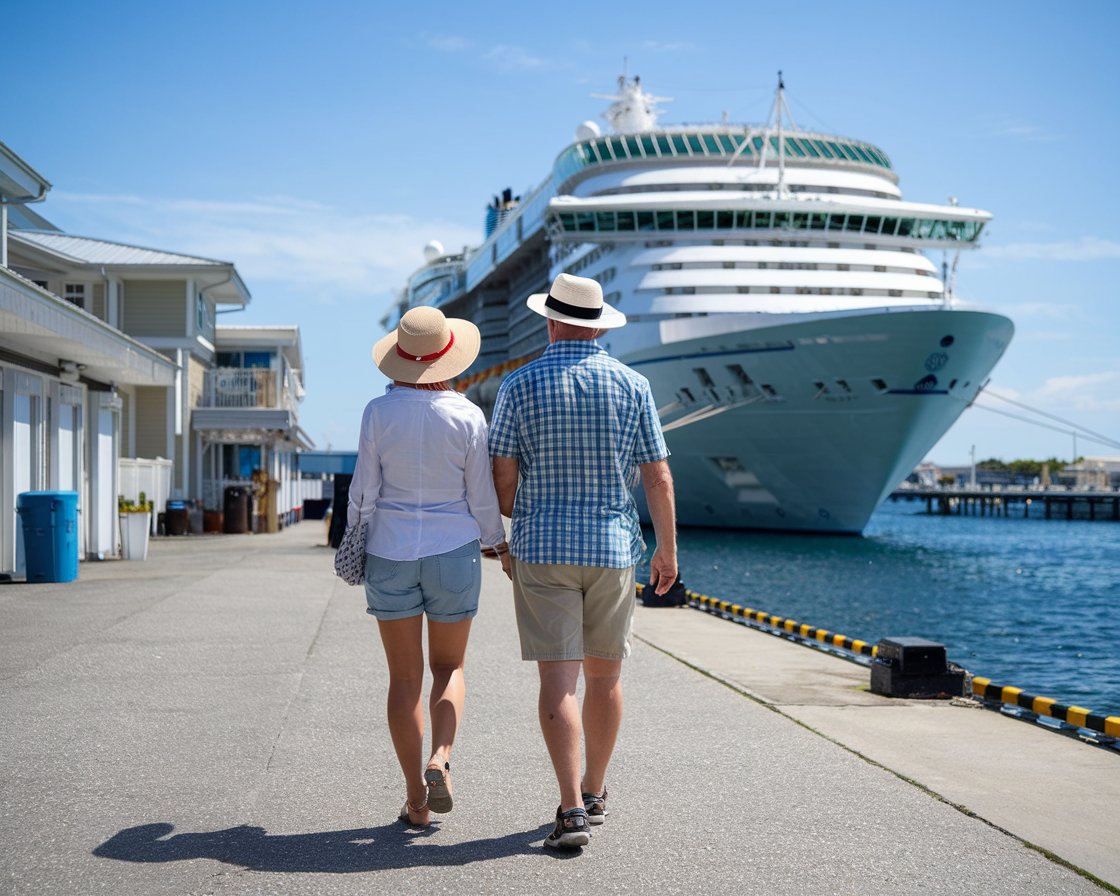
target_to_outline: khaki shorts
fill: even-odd
[[[630,641],[635,600],[635,567],[613,568],[523,563],[511,557],[514,600],[523,660],[535,661],[581,660],[586,656],[620,660],[630,655]]]

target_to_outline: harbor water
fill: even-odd
[[[1108,715],[1120,715],[1120,524],[1102,522],[926,515],[924,503],[887,502],[876,511],[862,537],[819,536],[682,528],[679,533],[680,576],[690,590],[873,643],[884,637],[915,636],[945,643],[949,658],[978,676]]]

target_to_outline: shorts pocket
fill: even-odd
[[[366,581],[371,584],[379,584],[384,583],[393,578],[401,564],[401,561],[392,560],[368,554],[366,558],[365,575]]]
[[[480,574],[479,565],[480,552],[478,541],[438,556],[440,586],[447,592],[457,594],[465,592],[473,586]]]

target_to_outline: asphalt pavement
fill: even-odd
[[[323,523],[307,521],[272,535],[196,535],[153,539],[147,561],[83,562],[76,583],[0,585],[0,893],[13,894],[530,894],[560,892],[659,894],[1096,894],[1120,885],[1120,756],[982,710],[916,701],[893,701],[866,693],[866,669],[691,610],[637,610],[635,652],[625,665],[626,717],[608,782],[610,816],[581,852],[561,855],[541,847],[557,805],[557,789],[536,722],[536,670],[519,658],[509,585],[495,561],[485,561],[483,597],[468,651],[466,708],[452,763],[456,809],[422,832],[396,821],[405,793],[384,720],[385,666],[374,620],[366,614],[363,591],[334,578]]]

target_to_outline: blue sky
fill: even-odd
[[[790,2],[782,4],[674,3],[441,3],[412,4],[247,2],[177,4],[60,2],[35,4],[23,0],[6,7],[1,139],[55,185],[39,213],[69,232],[233,261],[254,295],[248,310],[221,318],[230,324],[299,324],[303,333],[307,394],[300,418],[320,448],[353,448],[362,408],[386,383],[369,359],[384,310],[434,238],[450,249],[480,241],[485,203],[504,186],[523,193],[543,180],[580,121],[598,118],[624,65],[657,95],[670,96],[663,122],[764,121],[779,68],[798,125],[872,141],[892,157],[906,199],[944,203],[948,195],[995,214],[980,250],[962,255],[957,282],[959,296],[1013,318],[1018,334],[992,377],[990,390],[1120,441],[1120,229],[1117,225],[1120,6],[1110,2]],[[941,464],[965,463],[974,444],[977,457],[1070,457],[1074,440],[1062,423],[1052,432],[974,406],[927,455]],[[1120,454],[1081,437],[1078,454]],[[988,396],[981,403],[1018,414],[1023,410]]]

